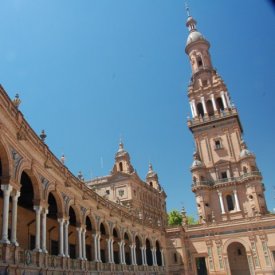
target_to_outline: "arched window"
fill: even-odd
[[[151,185],[149,186],[153,186],[152,180],[149,184]]]
[[[234,210],[234,206],[233,199],[231,195],[227,195],[226,198],[228,211],[230,211]]]
[[[204,112],[202,103],[198,103],[197,105],[197,109],[199,116],[200,116],[204,117]]]
[[[196,183],[197,181],[197,179],[194,175],[193,179],[193,183]]]
[[[206,103],[207,112],[209,116],[213,116],[214,114],[214,110],[213,105],[211,100],[208,100]]]
[[[119,164],[119,170],[122,171],[123,171],[123,165],[121,161]]]
[[[221,110],[223,111],[224,110],[224,106],[221,98],[220,97],[216,99],[216,102],[218,111],[222,111]]]
[[[197,57],[197,62],[198,68],[201,68],[203,65],[202,59],[199,55],[199,57]]]
[[[243,168],[243,173],[246,174],[247,174],[247,167],[245,165]]]

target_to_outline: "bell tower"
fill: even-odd
[[[194,137],[196,148],[191,169],[193,182],[192,186],[192,190],[195,194],[200,223],[229,220],[255,216],[265,214],[267,211],[264,195],[264,187],[261,174],[257,167],[255,159],[255,155],[250,152],[242,138],[243,130],[237,110],[231,101],[229,92],[224,82],[212,65],[211,57],[209,52],[210,44],[202,34],[196,28],[197,21],[189,14],[189,10],[186,25],[189,31],[185,51],[189,58],[192,71],[192,76],[188,88],[188,95],[192,117],[188,119],[188,126]]]

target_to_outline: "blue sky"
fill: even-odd
[[[0,82],[12,99],[18,91],[22,100],[20,108],[28,121],[38,134],[44,128],[48,136],[46,142],[53,152],[59,157],[64,153],[66,157],[66,164],[76,175],[80,169],[86,178],[108,174],[113,165],[114,157],[121,135],[134,165],[141,178],[145,178],[149,161],[151,161],[168,196],[167,202],[168,210],[179,209],[184,205],[190,214],[196,213],[194,196],[191,191],[191,175],[189,170],[194,149],[192,136],[186,125],[186,118],[190,112],[186,93],[191,71],[184,49],[188,31],[185,26],[186,16],[183,0],[61,0],[33,1],[7,0],[1,2],[0,33]],[[269,210],[275,207],[274,195],[275,177],[274,169],[275,145],[274,101],[275,85],[275,11],[267,1],[250,0],[238,1],[213,0],[209,1],[191,0],[190,5],[191,12],[198,22],[198,28],[211,43],[212,62],[227,85],[232,98],[239,111],[248,147],[256,154],[258,166],[263,173]]]

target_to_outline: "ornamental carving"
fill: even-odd
[[[22,159],[24,158],[13,148],[10,148],[10,150],[13,162],[13,177],[15,177],[17,173],[18,169]]]

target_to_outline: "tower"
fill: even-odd
[[[201,33],[197,30],[196,21],[192,16],[188,15],[186,26],[189,30],[185,51],[189,58],[192,71],[192,76],[188,88],[188,96],[192,114],[192,118],[188,119],[188,126],[193,135],[196,146],[196,150],[194,154],[194,159],[191,168],[193,182],[191,190],[195,193],[200,222],[202,223],[237,219],[245,217],[251,217],[264,214],[267,212],[264,194],[264,187],[261,174],[257,167],[255,159],[255,155],[250,152],[242,138],[243,130],[237,110],[231,101],[229,92],[222,78],[213,67],[209,50],[210,44]]]

